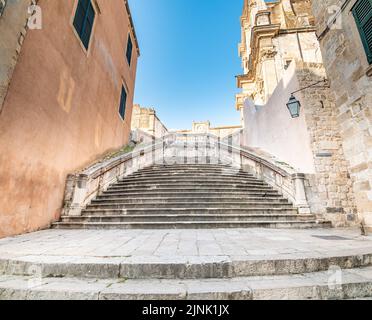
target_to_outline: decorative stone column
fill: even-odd
[[[277,53],[274,49],[275,48],[266,48],[261,51],[262,76],[263,81],[264,85],[265,97],[265,102],[267,102],[271,95],[272,95],[278,84],[278,79],[276,71],[275,57]]]

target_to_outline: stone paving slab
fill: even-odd
[[[101,230],[96,231],[60,230],[49,230],[0,240],[0,274],[25,275],[38,273],[43,277],[76,277],[146,279],[174,279],[221,278],[306,273],[326,270],[333,264],[344,269],[372,266],[372,237],[362,237],[356,229],[267,230],[263,229],[215,229],[213,230]]]
[[[29,256],[50,257],[91,257],[109,259],[119,258],[154,257],[170,257],[176,260],[186,257],[224,257],[239,256],[247,259],[268,258],[282,255],[307,256],[315,253],[319,255],[332,253],[344,254],[345,252],[362,253],[372,249],[372,236],[362,237],[357,229],[274,230],[258,229],[239,229],[235,230],[217,229],[215,230],[83,230],[47,230],[10,238],[0,239],[0,259],[13,257],[13,258]],[[317,236],[332,237],[340,237],[340,240],[318,238]]]

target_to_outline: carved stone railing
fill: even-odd
[[[240,146],[240,133],[226,137],[222,139],[210,134],[185,134],[171,133],[148,144],[141,145],[132,152],[98,163],[79,173],[68,176],[66,186],[63,215],[79,216],[87,204],[114,183],[127,176],[143,168],[153,165],[190,164],[223,164],[228,166],[232,169],[243,170],[266,182],[290,200],[298,209],[300,214],[311,213],[306,198],[304,183],[305,175],[288,168],[284,168],[267,160]]]

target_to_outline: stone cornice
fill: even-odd
[[[287,29],[281,29],[279,30],[279,34],[285,34],[298,33],[315,32],[317,31],[317,28],[314,26],[310,26],[306,27],[302,27]]]
[[[131,30],[133,34],[137,51],[138,56],[140,56],[140,52],[138,40],[135,29],[134,24],[131,13],[129,5],[128,0],[124,0],[125,5],[127,13],[129,18]]]
[[[259,58],[260,48],[260,40],[263,38],[273,38],[275,37],[279,34],[280,30],[280,24],[271,24],[273,25],[256,26],[252,28],[252,34],[250,47],[252,48],[251,55],[251,69],[249,73],[248,74],[249,81],[253,81],[256,73],[256,67],[260,57]]]
[[[250,71],[248,74],[241,75],[237,75],[236,77],[237,81],[237,86],[238,88],[242,88],[244,83],[253,83],[254,80]]]

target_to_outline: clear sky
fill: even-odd
[[[240,124],[240,115],[235,109],[235,94],[239,92],[236,86],[235,76],[242,73],[240,58],[238,56],[238,44],[240,40],[240,19],[244,0],[129,0],[139,42],[141,54],[138,64],[135,102],[145,107],[154,107],[159,117],[169,129],[186,129],[191,128],[192,121],[201,121],[210,120],[212,126]]]

